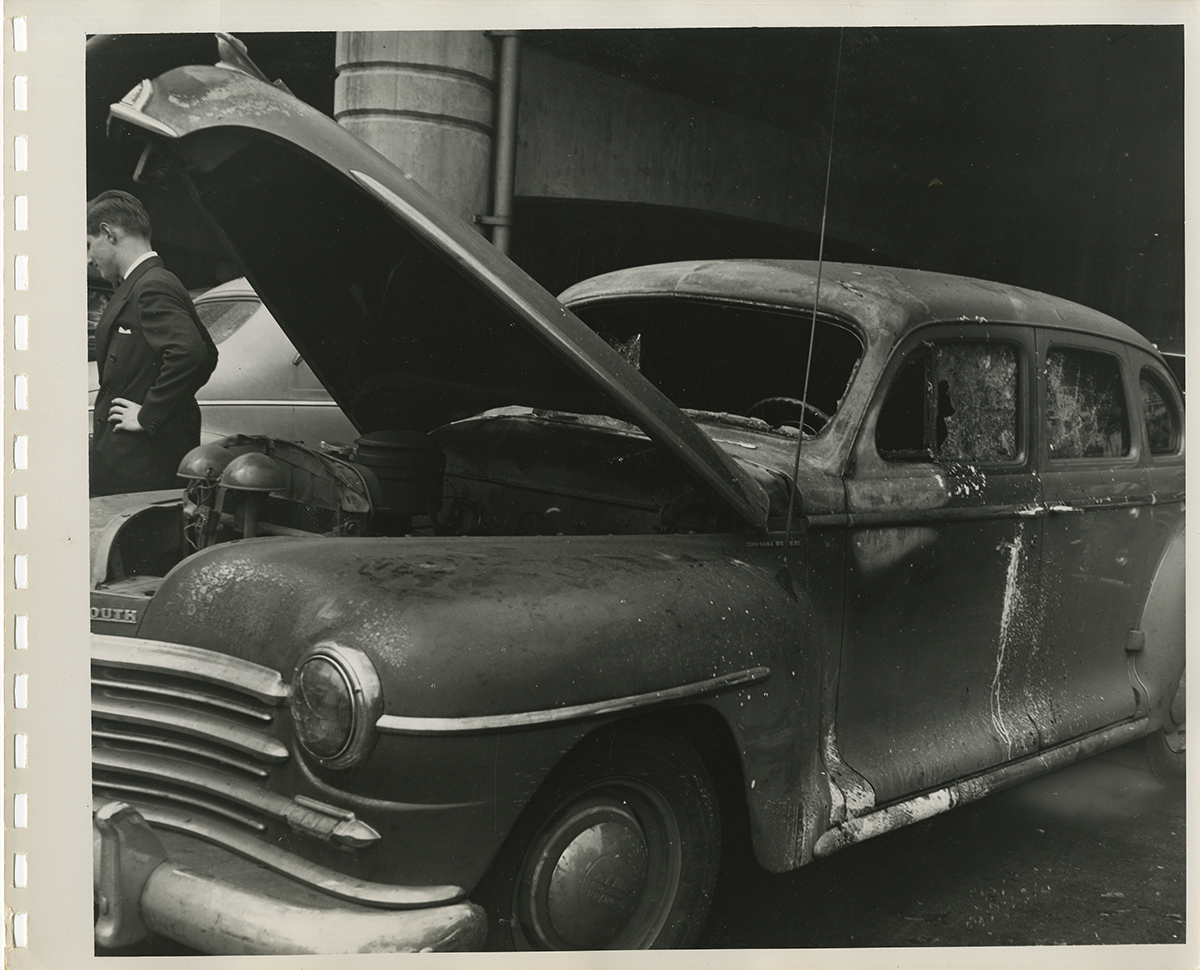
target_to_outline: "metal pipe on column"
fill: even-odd
[[[385,156],[465,221],[479,223],[478,214],[490,210],[495,163],[494,133],[497,56],[496,42],[480,31],[368,31],[337,34],[334,119]]]
[[[517,31],[492,31],[491,35],[500,39],[497,97],[497,118],[494,138],[493,195],[493,215],[486,221],[492,225],[492,242],[501,252],[508,254],[511,241],[517,138],[517,125],[520,39]]]

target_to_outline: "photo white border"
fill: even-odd
[[[1193,0],[1031,0],[934,2],[799,0],[722,0],[713,4],[670,0],[416,0],[385,2],[162,0],[27,0],[5,3],[3,37],[3,185],[4,250],[0,274],[3,283],[2,494],[4,554],[0,567],[4,605],[3,622],[6,940],[12,946],[16,914],[27,914],[27,947],[7,951],[6,965],[16,968],[103,968],[226,967],[296,968],[395,967],[422,957],[373,956],[98,958],[92,955],[88,631],[84,608],[88,571],[85,354],[77,326],[86,313],[80,275],[84,260],[84,41],[86,34],[129,32],[315,30],[735,26],[903,26],[1094,23],[1181,23],[1185,25],[1186,173],[1197,171],[1199,4]],[[701,968],[799,966],[816,968],[993,967],[1179,968],[1199,966],[1194,891],[1187,907],[1188,944],[1176,946],[1016,947],[697,951],[675,953],[438,955],[443,967],[628,967],[648,964]],[[1194,176],[1188,175],[1185,246],[1192,266],[1200,252],[1200,212]],[[1185,310],[1189,333],[1197,319],[1196,275],[1188,274]],[[29,229],[14,229],[14,198],[28,197]],[[28,172],[14,170],[14,138],[28,139]],[[14,470],[14,439],[28,434],[28,467]],[[14,735],[28,735],[28,766],[14,768]],[[14,319],[28,315],[28,350],[16,350]],[[29,827],[14,828],[17,795],[28,794]],[[29,616],[27,649],[15,650],[16,615]],[[14,510],[17,495],[27,495],[28,528],[15,529]],[[28,875],[25,888],[13,889],[14,859],[24,853]],[[14,103],[14,79],[27,77],[28,107],[18,111]],[[13,17],[25,17],[26,51],[14,51]],[[29,290],[17,290],[17,256],[28,256]],[[27,376],[29,408],[17,410],[17,375]],[[17,557],[28,556],[28,589],[17,589]],[[26,676],[28,707],[15,708],[17,677]],[[1196,805],[1197,770],[1188,782],[1189,805]],[[1188,884],[1194,888],[1195,851],[1188,856]],[[1196,562],[1197,538],[1189,536],[1189,561]]]

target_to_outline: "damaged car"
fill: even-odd
[[[318,112],[246,70],[192,65],[143,82],[112,110],[112,126],[147,143],[137,174],[195,204],[358,434],[344,447],[241,434],[201,446],[182,463],[180,490],[92,500],[91,636],[96,943],[106,949],[158,934],[208,953],[627,948],[695,945],[726,848],[744,847],[766,871],[782,872],[1133,739],[1144,738],[1161,773],[1184,770],[1184,405],[1163,358],[1133,329],[1078,304],[1011,286],[910,270],[775,260],[696,261],[614,271],[552,296],[372,150]]]

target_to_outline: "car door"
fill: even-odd
[[[894,354],[863,422],[845,482],[850,517],[846,617],[837,696],[836,739],[843,760],[871,783],[877,805],[1036,751],[1038,737],[1027,712],[1027,676],[1035,643],[1040,564],[1041,491],[1031,451],[1032,330],[1020,327],[942,326],[922,331]]]
[[[1045,597],[1038,660],[1037,704],[1033,713],[1045,748],[1135,715],[1138,700],[1131,683],[1126,649],[1138,621],[1147,565],[1149,525],[1154,502],[1149,468],[1140,459],[1143,446],[1132,403],[1130,374],[1125,346],[1098,336],[1043,328],[1038,331],[1040,407],[1044,431],[1040,459],[1047,512],[1044,525],[1043,584]]]

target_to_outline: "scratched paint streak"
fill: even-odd
[[[1020,560],[1023,544],[1023,536],[1020,531],[1009,546],[1009,561],[1006,575],[1004,599],[1001,619],[995,672],[991,686],[990,709],[993,726],[1004,742],[1010,754],[1012,753],[1013,739],[1006,726],[1001,697],[1001,682],[1009,634],[1012,620],[1020,602],[1020,591],[1018,585]]]

